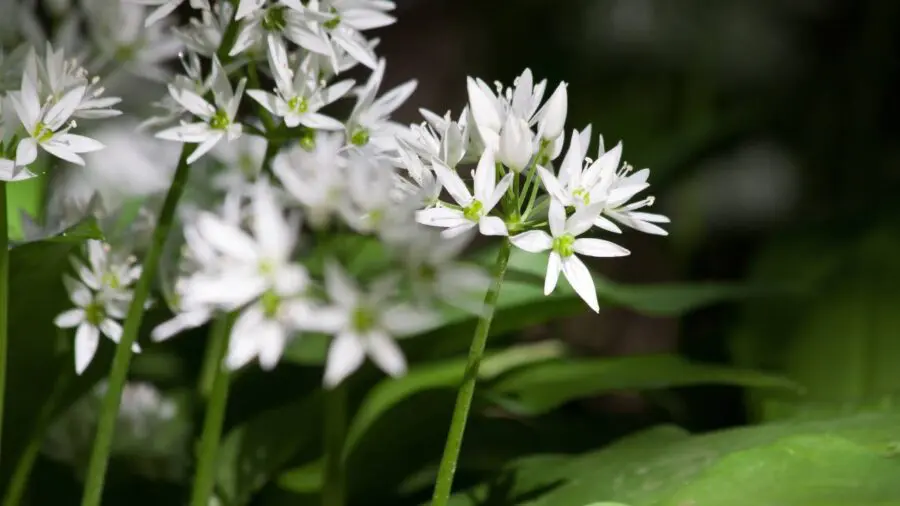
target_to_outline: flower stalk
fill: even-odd
[[[463,437],[474,394],[479,368],[484,355],[486,344],[498,297],[506,271],[512,245],[508,239],[503,239],[494,267],[493,282],[485,297],[483,311],[478,321],[470,348],[464,376],[457,396],[450,427],[439,469],[432,500],[432,506],[446,506],[449,502],[454,477],[462,445]]]
[[[204,422],[199,445],[198,462],[190,502],[190,506],[207,506],[214,488],[216,463],[221,436],[229,388],[229,375],[222,363],[227,349],[232,317],[222,314],[214,323],[210,332],[209,351],[206,356],[208,363],[204,364],[204,371],[214,371]]]
[[[135,287],[133,297],[130,304],[120,342],[117,346],[108,380],[108,388],[104,397],[100,413],[97,430],[90,457],[81,506],[100,506],[103,489],[113,438],[118,411],[132,355],[132,345],[136,342],[147,300],[163,248],[173,223],[178,202],[183,194],[189,171],[187,160],[194,150],[194,145],[186,145],[183,149],[170,187],[166,195],[143,265],[141,275]]]
[[[5,181],[0,181],[0,443],[2,443],[2,431],[4,415],[4,405],[6,385],[6,377],[8,346],[8,301],[9,251],[8,220],[7,213],[7,185]],[[2,455],[2,448],[0,448],[0,455]]]

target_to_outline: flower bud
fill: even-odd
[[[532,156],[534,143],[533,134],[527,123],[513,114],[509,114],[500,133],[499,151],[497,155],[498,160],[515,172],[521,172],[527,165]]]
[[[541,132],[542,138],[548,140],[554,140],[562,134],[564,129],[567,113],[567,84],[563,82],[556,89],[545,105],[539,123],[539,132]]]

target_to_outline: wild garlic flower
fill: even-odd
[[[284,119],[285,125],[292,128],[302,124],[309,128],[323,130],[341,130],[345,126],[339,121],[317,111],[344,96],[356,84],[351,80],[345,80],[326,86],[324,82],[317,80],[316,76],[308,74],[301,67],[296,73],[291,69],[286,49],[282,41],[270,39],[268,46],[268,55],[269,67],[273,72],[276,85],[276,95],[260,90],[248,90],[247,94],[273,114]]]
[[[490,277],[484,269],[476,265],[456,260],[472,242],[473,234],[462,234],[451,239],[434,237],[434,232],[422,231],[411,239],[403,253],[404,263],[408,270],[415,299],[420,304],[432,304],[439,301],[477,315],[483,308],[484,297],[490,283]]]
[[[472,173],[474,194],[470,192],[467,186],[456,172],[436,160],[433,166],[438,178],[456,202],[454,207],[440,206],[418,211],[417,220],[423,224],[447,229],[441,234],[446,238],[451,238],[477,227],[483,235],[504,236],[508,234],[507,227],[503,219],[490,214],[512,183],[513,173],[508,173],[497,183],[496,178],[496,171],[493,153],[486,149],[477,167]]]
[[[350,144],[357,146],[363,146],[371,144],[381,151],[391,151],[397,149],[397,137],[406,133],[407,128],[391,120],[390,115],[395,111],[412,95],[417,85],[416,80],[411,80],[392,89],[380,97],[377,96],[386,68],[386,62],[382,59],[378,63],[366,84],[357,91],[357,101],[346,123],[346,130]]]
[[[198,143],[199,145],[187,160],[187,164],[191,164],[208,152],[225,137],[231,142],[241,136],[243,129],[241,124],[235,120],[247,79],[242,78],[233,90],[226,73],[218,59],[213,58],[213,67],[212,90],[214,105],[190,89],[180,88],[170,84],[168,88],[170,95],[187,111],[203,121],[182,124],[156,133],[157,138],[186,143]]]
[[[235,56],[261,44],[265,40],[269,46],[275,41],[283,42],[284,37],[309,51],[324,51],[331,56],[333,52],[322,41],[311,35],[308,26],[327,21],[329,16],[306,8],[297,0],[280,0],[267,2],[266,0],[241,0],[234,18],[243,22],[229,54]]]
[[[120,322],[125,316],[132,297],[131,285],[139,275],[140,268],[133,265],[133,258],[121,263],[110,255],[109,247],[95,240],[89,240],[87,244],[89,268],[77,260],[73,259],[79,279],[64,275],[63,282],[75,307],[60,314],[55,318],[54,323],[57,327],[68,328],[77,327],[75,335],[75,368],[77,374],[83,374],[97,352],[101,333],[117,344],[121,340],[122,328]],[[134,352],[140,352],[140,346],[135,342],[132,347]]]
[[[600,311],[595,287],[590,271],[575,253],[596,257],[607,257],[626,256],[631,252],[609,241],[598,239],[577,237],[591,228],[602,204],[595,204],[583,208],[567,218],[564,206],[559,201],[551,201],[548,215],[550,234],[542,230],[531,230],[509,238],[513,245],[528,252],[536,253],[550,251],[544,289],[545,294],[550,294],[555,288],[561,271],[578,295],[595,311]]]
[[[336,262],[328,262],[325,268],[325,287],[331,304],[315,314],[315,323],[319,330],[334,336],[328,351],[324,382],[326,387],[335,387],[361,366],[366,356],[370,357],[381,370],[392,376],[399,376],[405,373],[407,367],[405,357],[393,338],[421,331],[435,322],[435,315],[431,312],[402,303],[394,302],[397,278],[390,276],[378,279],[365,292]]]
[[[148,6],[156,7],[147,17],[144,22],[145,26],[149,27],[166,17],[177,9],[185,0],[131,0],[137,3]],[[210,8],[208,0],[189,0],[190,7],[196,10],[209,10]]]
[[[304,219],[315,229],[321,229],[329,224],[333,216],[339,212],[346,194],[347,182],[345,175],[347,163],[343,133],[319,131],[313,139],[311,150],[298,144],[276,155],[272,163],[272,171],[288,194],[303,210]]]

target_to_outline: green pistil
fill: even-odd
[[[105,310],[102,304],[95,302],[93,302],[86,307],[85,308],[85,320],[94,327],[97,327],[105,320],[106,316]]]
[[[368,213],[367,217],[370,224],[374,226],[379,224],[384,218],[384,211],[381,209],[374,209]]]
[[[585,206],[590,204],[590,194],[582,188],[577,188],[573,193],[573,197],[582,201]]]
[[[288,101],[288,105],[291,110],[296,113],[302,114],[308,111],[308,104],[307,100],[303,97],[297,97],[295,96]]]
[[[282,5],[276,5],[267,9],[263,17],[262,25],[265,30],[272,32],[279,32],[285,29],[287,22],[285,14],[287,8]]]
[[[307,151],[314,151],[316,146],[315,132],[313,130],[309,130],[301,135],[299,142],[301,148]]]
[[[261,260],[258,266],[259,273],[264,276],[272,275],[275,271],[275,265],[272,261],[266,260]]]
[[[574,247],[575,237],[570,234],[565,234],[553,239],[552,247],[553,251],[557,252],[561,257],[568,257],[574,255]]]
[[[369,308],[362,306],[358,306],[354,311],[352,315],[352,325],[355,330],[361,333],[369,332],[375,325],[377,320],[376,316]]]
[[[118,289],[121,285],[120,281],[118,277],[115,273],[107,271],[103,274],[102,279],[102,283],[110,288],[114,289]]]
[[[54,133],[51,129],[50,129],[42,122],[38,122],[33,131],[31,135],[38,143],[42,143],[47,141],[51,139]]]
[[[264,292],[260,299],[260,303],[262,307],[264,315],[270,319],[275,318],[280,307],[281,297],[272,291]]]
[[[478,221],[482,217],[483,209],[483,204],[478,200],[474,200],[471,204],[467,206],[463,209],[463,214],[466,219],[470,221]]]
[[[215,115],[213,116],[209,122],[209,126],[213,129],[218,130],[225,130],[229,127],[230,123],[230,119],[225,111],[220,109],[216,111]]]
[[[369,132],[366,128],[358,127],[352,132],[350,140],[353,145],[359,146],[363,146],[369,143],[370,137]]]

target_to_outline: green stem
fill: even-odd
[[[345,486],[343,463],[343,447],[345,442],[347,417],[347,387],[342,383],[330,391],[326,391],[324,422],[324,433],[325,455],[322,497],[322,506],[345,506]]]
[[[478,372],[484,353],[492,319],[496,308],[496,303],[502,284],[511,250],[511,244],[508,239],[503,239],[494,268],[494,280],[485,297],[483,312],[478,321],[470,348],[464,376],[458,394],[445,447],[440,465],[433,495],[432,506],[446,506],[449,502],[455,472],[461,449],[465,429],[474,394]]]
[[[100,506],[107,467],[113,439],[117,415],[132,355],[131,347],[137,339],[152,281],[159,263],[159,259],[173,222],[178,202],[184,190],[189,171],[186,160],[194,150],[195,145],[184,145],[172,183],[166,195],[142,268],[142,272],[134,290],[133,298],[130,304],[120,342],[117,346],[108,380],[108,388],[103,400],[95,438],[90,457],[81,506]]]
[[[208,401],[199,447],[198,463],[191,496],[190,506],[207,506],[214,487],[217,455],[220,442],[229,388],[229,374],[222,364],[228,346],[229,334],[231,326],[231,319],[229,315],[221,315],[214,323],[210,333],[209,352],[206,357],[212,364],[205,364],[205,369],[213,371],[214,376]]]
[[[6,374],[8,346],[8,286],[9,264],[9,247],[7,205],[7,185],[6,181],[0,181],[0,442],[2,442],[2,424],[4,417],[4,404],[6,384]],[[2,448],[0,448],[0,455],[2,455]]]

